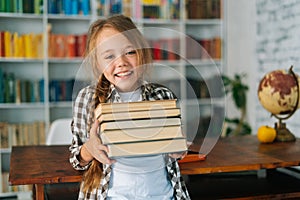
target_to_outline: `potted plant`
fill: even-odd
[[[235,74],[233,78],[228,77],[230,76],[222,75],[222,77],[225,89],[225,94],[227,95],[231,95],[232,97],[233,102],[236,107],[240,112],[240,116],[239,118],[235,117],[233,118],[225,117],[226,129],[224,133],[225,136],[232,135],[243,135],[250,134],[251,132],[251,128],[249,124],[245,121],[246,119],[246,115],[247,111],[246,109],[247,101],[246,94],[248,90],[248,86],[243,83],[242,80],[246,75],[244,74],[238,75],[240,74]]]

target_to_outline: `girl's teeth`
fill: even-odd
[[[125,76],[130,74],[132,72],[125,72],[121,73],[118,73],[117,76]]]

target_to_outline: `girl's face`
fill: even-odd
[[[114,84],[118,91],[123,92],[128,92],[133,91],[139,87],[140,80],[142,76],[143,71],[142,67],[138,67],[137,58],[137,52],[135,48],[124,35],[120,34],[120,32],[112,28],[105,27],[100,33],[97,39],[97,54],[98,66],[108,80],[113,84]]]

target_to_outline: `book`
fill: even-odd
[[[66,52],[65,57],[73,58],[76,57],[76,36],[74,34],[70,34],[65,36],[66,42],[65,50]]]
[[[5,57],[12,57],[12,36],[11,32],[7,31],[4,31],[4,53]]]
[[[5,91],[4,88],[5,90],[4,85],[5,81],[4,79],[5,75],[4,77],[4,73],[1,67],[0,70],[0,103],[4,103],[5,98],[4,97],[4,93]]]
[[[182,128],[179,124],[179,126],[167,126],[138,128],[124,129],[109,130],[105,130],[100,133],[101,141],[102,139],[103,144],[114,144],[130,142],[135,142],[152,141],[168,139],[183,138],[182,132]]]
[[[5,32],[4,31],[0,31],[0,57],[5,57],[5,41],[4,34]]]
[[[137,128],[141,128],[148,127],[146,128],[152,127],[171,126],[180,126],[181,124],[181,119],[179,118],[164,118],[166,119],[156,118],[158,119],[144,120],[131,120],[119,121],[107,122],[103,122],[100,127],[100,131],[102,132],[108,130],[124,129]]]
[[[166,100],[146,101],[133,102],[121,103],[103,103],[99,104],[95,110],[95,115],[98,116],[102,113],[118,112],[135,111],[150,110],[150,109],[154,110],[159,109],[163,109],[176,108],[176,99],[168,99]]]
[[[98,105],[95,112],[97,119],[101,122],[100,127],[100,137],[103,143],[108,146],[109,150],[108,156],[111,157],[148,155],[175,152],[186,151],[186,139],[182,133],[180,108],[177,108],[176,99],[171,100],[166,100],[146,101],[122,103],[106,103]]]
[[[97,116],[97,118],[100,122],[111,121],[121,120],[134,119],[145,119],[160,118],[175,117],[179,117],[181,113],[179,108],[172,108],[174,109],[170,109],[158,110],[159,109],[154,110],[136,111],[125,112],[109,113],[103,113]]]
[[[84,55],[86,46],[87,34],[82,34],[78,35],[75,35],[75,43],[76,57],[83,57]]]
[[[177,139],[160,140],[154,141],[149,141],[133,143],[127,143],[111,144],[107,145],[109,150],[108,153],[108,157],[112,158],[116,157],[127,156],[125,157],[134,156],[155,155],[155,154],[168,153],[183,152],[187,150],[187,146],[185,138],[179,138]]]

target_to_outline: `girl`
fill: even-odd
[[[93,71],[98,80],[98,84],[88,86],[82,89],[79,93],[74,103],[73,110],[73,120],[72,124],[73,140],[70,150],[70,162],[76,170],[86,170],[84,174],[79,193],[79,199],[126,199],[130,200],[135,199],[167,200],[182,199],[190,199],[186,186],[180,174],[179,166],[176,160],[182,158],[186,153],[179,154],[157,155],[138,157],[124,157],[113,160],[108,158],[106,153],[108,150],[106,146],[102,144],[97,132],[99,127],[98,121],[94,119],[94,109],[101,102],[123,102],[168,99],[177,98],[170,90],[163,86],[156,84],[143,81],[143,76],[145,72],[144,67],[152,63],[151,50],[147,45],[147,43],[130,18],[120,15],[117,16],[113,16],[105,20],[99,20],[93,23],[89,29],[86,53],[92,61]]]

